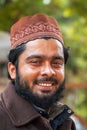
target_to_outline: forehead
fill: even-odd
[[[30,55],[36,55],[34,54],[43,55],[50,56],[53,55],[51,56],[55,55],[59,55],[63,56],[63,46],[58,40],[54,39],[47,39],[49,40],[43,39],[35,39],[37,40],[30,41],[26,44],[26,48],[24,52],[25,54]]]

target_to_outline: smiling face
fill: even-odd
[[[22,86],[26,84],[32,92],[32,93],[37,95],[41,98],[50,96],[54,94],[58,89],[64,80],[64,60],[63,47],[61,43],[57,40],[53,39],[44,40],[46,39],[39,39],[31,41],[26,44],[26,48],[24,52],[19,56],[18,61],[18,71],[20,78],[20,83]],[[10,72],[11,79],[12,78],[15,80],[17,78],[16,71],[17,71],[15,67],[13,72],[13,69],[11,74]],[[9,67],[10,69],[11,71],[11,67]]]

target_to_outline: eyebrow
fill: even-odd
[[[29,56],[25,59],[26,61],[30,59],[36,58],[41,59],[46,57],[47,56],[39,55],[33,55]],[[55,59],[59,59],[63,61],[64,61],[64,58],[61,56],[53,56],[50,58]]]
[[[36,58],[40,58],[39,59],[46,57],[45,56],[39,55],[32,55],[30,56],[29,56],[25,59],[26,61],[30,59]]]
[[[52,56],[53,59],[59,59],[63,61],[64,61],[64,57],[60,56]]]

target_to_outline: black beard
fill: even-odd
[[[29,88],[29,85],[27,85],[27,82],[23,82],[21,85],[20,78],[20,77],[18,73],[17,74],[15,82],[15,89],[18,94],[19,95],[30,103],[46,110],[48,110],[53,104],[57,102],[62,98],[63,98],[64,94],[63,96],[63,91],[65,88],[65,79],[60,86],[54,94],[50,96],[42,98],[39,97],[38,94],[34,94]]]

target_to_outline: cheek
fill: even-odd
[[[64,80],[65,76],[65,74],[64,69],[60,69],[62,70],[59,70],[56,72],[58,81],[61,82]]]
[[[30,68],[30,67],[23,66],[23,68],[22,66],[20,70],[19,68],[19,72],[22,80],[27,80],[28,83],[30,83],[30,86],[37,77],[39,73],[39,70]]]

